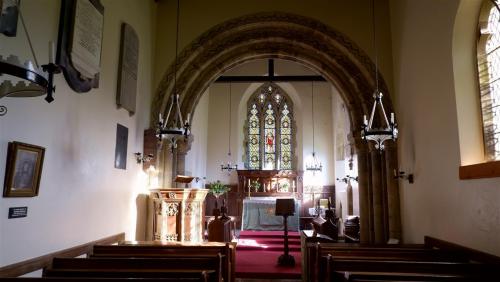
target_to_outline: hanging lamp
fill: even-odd
[[[186,138],[190,135],[190,128],[191,126],[189,122],[190,118],[190,113],[188,113],[186,120],[183,120],[180,108],[179,97],[177,86],[177,75],[178,55],[179,33],[180,2],[181,1],[177,0],[176,34],[175,53],[174,70],[174,89],[171,97],[171,101],[165,118],[162,117],[162,113],[159,114],[159,120],[156,134],[160,140],[165,139],[169,140],[171,151],[177,147],[177,140],[183,136]],[[170,118],[172,113],[172,121]],[[175,111],[175,114],[171,111]]]
[[[228,105],[229,111],[228,131],[228,160],[227,164],[225,164],[221,163],[221,171],[226,171],[230,173],[238,168],[238,165],[236,164],[233,165],[231,162],[231,115],[231,87],[232,85],[230,81],[229,86],[229,107]]]
[[[55,51],[53,42],[49,42],[49,63],[41,66],[39,65],[31,42],[31,38],[26,26],[21,10],[19,7],[19,0],[12,3],[3,3],[9,6],[5,9],[11,9],[16,22],[17,20],[16,12],[19,16],[34,62],[28,61],[22,63],[20,59],[14,55],[10,55],[4,59],[0,54],[0,76],[7,75],[14,78],[15,84],[7,77],[0,84],[0,98],[7,97],[35,97],[47,94],[45,100],[49,103],[54,100],[53,95],[55,88],[53,85],[53,77],[55,73],[60,73],[60,68],[54,63],[55,57]],[[7,114],[7,107],[0,105],[0,116]],[[11,33],[5,35],[9,36],[15,36],[15,30]]]
[[[314,109],[314,83],[315,82],[311,81],[311,106],[312,112],[311,110],[312,118],[312,144],[313,146],[312,157],[309,162],[306,163],[306,170],[308,171],[312,171],[313,173],[322,171],[322,165],[318,158],[316,157],[315,146],[315,130]]]
[[[369,121],[364,114],[363,118],[363,122],[361,134],[362,139],[367,140],[375,141],[375,148],[381,151],[383,151],[385,147],[384,142],[387,140],[396,140],[398,132],[397,125],[394,118],[394,113],[390,113],[390,121],[388,120],[382,101],[383,94],[379,89],[378,66],[378,57],[376,35],[375,6],[374,0],[372,0],[372,11],[373,43],[375,55],[375,79],[376,87],[373,95],[374,101]],[[382,116],[382,124],[377,128],[373,128],[373,121],[377,107],[379,108]]]

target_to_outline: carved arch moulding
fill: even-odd
[[[397,155],[396,144],[391,144],[384,154],[374,153],[373,148],[361,140],[360,131],[363,115],[368,114],[373,103],[372,93],[375,85],[374,62],[351,39],[332,28],[314,19],[292,14],[277,12],[268,12],[249,15],[226,21],[209,29],[184,48],[178,57],[177,74],[177,88],[180,95],[181,110],[184,116],[190,113],[192,118],[198,102],[206,89],[224,72],[234,67],[255,59],[276,58],[293,61],[306,66],[320,74],[337,88],[348,110],[353,139],[360,164],[359,173],[361,236],[361,241],[382,243],[391,238],[401,239],[401,231],[398,184],[392,177],[392,169],[397,167]],[[174,66],[172,63],[163,76],[155,93],[152,103],[151,126],[154,127],[159,113],[164,111],[168,104],[174,85]],[[394,111],[390,99],[390,95],[386,95],[383,100],[387,111]],[[388,94],[388,88],[381,74],[379,73],[381,91]],[[381,161],[387,165],[382,167]]]

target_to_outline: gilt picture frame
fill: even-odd
[[[15,141],[13,142],[9,142],[8,147],[7,160],[3,194],[4,197],[33,197],[38,195],[43,165],[45,150],[45,148],[38,146]]]

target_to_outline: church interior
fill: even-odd
[[[20,276],[70,279],[91,278],[186,281],[470,281],[497,276],[500,257],[500,92],[496,86],[500,61],[500,10],[498,0],[394,0],[312,1],[89,0],[0,0],[0,175],[4,175],[3,196],[0,200],[0,280]],[[124,267],[120,275],[104,267]]]

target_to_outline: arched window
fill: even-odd
[[[293,161],[294,157],[293,148],[293,142],[292,138],[294,129],[293,124],[293,106],[292,102],[286,94],[274,83],[266,83],[259,88],[249,99],[248,104],[247,125],[245,131],[246,137],[247,169],[272,169],[289,170],[293,169]]]
[[[500,59],[500,13],[497,7],[490,1],[485,1],[481,11],[479,26],[480,36],[477,47],[478,59],[478,68],[483,127],[485,154],[486,160],[500,160]]]

